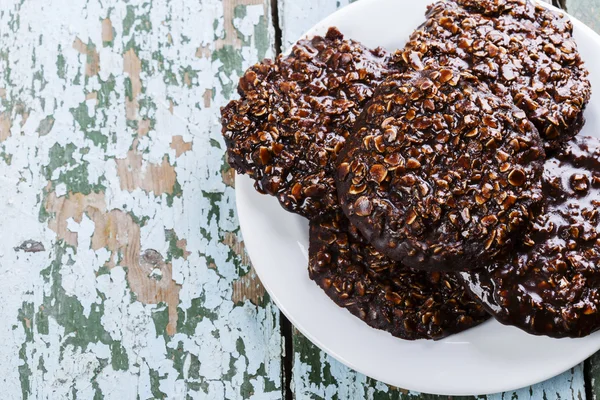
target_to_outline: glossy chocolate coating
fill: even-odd
[[[543,190],[547,203],[533,221],[522,243],[509,255],[479,271],[461,274],[469,289],[500,322],[516,326],[530,333],[555,337],[578,337],[585,336],[600,328],[600,262],[599,212],[600,202],[600,140],[588,137],[576,137],[569,142],[553,157],[548,159],[545,164]]]
[[[321,219],[310,222],[309,275],[338,306],[345,308],[372,327],[387,331],[393,335],[407,340],[422,339],[439,339],[472,327],[486,320],[489,316],[479,304],[471,299],[454,275],[437,272],[412,271],[382,255],[366,242],[355,228],[350,225],[346,217],[341,212]]]
[[[334,162],[364,104],[371,98],[375,86],[380,83],[387,71],[388,55],[381,49],[371,50],[352,40],[345,40],[337,29],[331,27],[326,36],[300,40],[293,48],[290,55],[278,57],[275,62],[267,60],[248,69],[240,80],[238,89],[241,99],[232,101],[221,110],[223,130],[229,163],[238,173],[247,174],[254,179],[257,190],[277,197],[284,208],[309,218],[313,218],[338,207],[334,181]]]
[[[566,16],[533,4],[527,0],[449,0],[436,3],[429,7],[426,22],[412,34],[405,48],[397,52],[394,57],[419,69],[426,65],[451,66],[469,71],[490,87],[494,94],[513,102],[527,114],[528,119],[534,123],[544,140],[546,149],[553,149],[579,132],[584,123],[583,112],[592,92],[587,73],[572,36],[572,24]]]
[[[337,181],[339,198],[344,212],[374,247],[387,256],[415,269],[455,271],[473,269],[506,248],[526,224],[530,208],[541,200],[541,179],[544,150],[537,130],[525,117],[525,113],[492,93],[467,71],[427,68],[420,71],[409,69],[404,73],[393,74],[380,86],[367,106],[338,159]]]

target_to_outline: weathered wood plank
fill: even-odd
[[[289,0],[278,0],[279,14],[279,19],[282,37],[282,46],[283,50],[290,48],[292,44],[296,42],[300,36],[306,32],[311,27],[326,16],[334,12],[338,9],[353,2],[355,0],[303,0],[299,1]]]
[[[567,11],[600,34],[600,0],[567,0],[566,5]],[[587,400],[595,400],[600,398],[600,351],[585,361],[585,371],[587,390],[587,394],[592,397]]]
[[[589,358],[585,363],[585,367],[586,387],[588,396],[588,400],[595,400],[600,398],[600,351]]]
[[[588,26],[598,32],[600,32],[600,0],[566,0],[566,8],[569,13],[583,22]]]
[[[131,0],[37,1],[1,0],[0,7],[0,190],[2,240],[0,244],[0,378],[4,399],[163,399],[281,399],[281,341],[278,312],[269,300],[245,258],[235,211],[232,173],[225,164],[217,110],[232,96],[238,77],[248,65],[273,53],[269,0]]]
[[[344,399],[393,400],[461,400],[476,399],[473,397],[457,397],[439,396],[409,391],[384,384],[348,368],[319,349],[300,333],[294,329],[294,355],[292,388],[297,399],[340,400]],[[547,381],[515,391],[477,397],[480,399],[493,400],[528,400],[565,399],[580,400],[585,399],[583,363],[558,376]]]
[[[389,386],[383,383],[369,378],[346,367],[317,348],[294,329],[294,355],[292,375],[292,388],[297,399],[316,399],[441,399],[445,397],[410,392]],[[288,48],[297,40],[299,36],[317,22],[338,8],[348,3],[335,0],[279,0],[279,8],[283,47]],[[585,398],[583,363],[573,369],[545,382],[513,392],[502,393],[483,397],[490,400],[511,399],[552,399],[556,398],[580,400]],[[581,7],[587,7],[584,0],[580,0]]]

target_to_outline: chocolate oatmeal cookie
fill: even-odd
[[[343,210],[370,243],[380,252],[415,269],[456,271],[476,268],[505,248],[527,223],[530,208],[541,201],[541,180],[544,152],[538,132],[522,111],[493,94],[469,72],[428,68],[419,71],[409,70],[404,73],[392,74],[377,90],[372,100],[366,107],[350,138],[338,158],[337,178],[338,192]]]
[[[387,331],[393,335],[407,340],[422,339],[440,339],[451,334],[465,330],[486,320],[489,316],[482,307],[471,299],[454,275],[437,272],[412,271],[393,261],[379,253],[363,239],[359,232],[351,225],[342,212],[310,222],[309,272],[311,277],[335,303],[349,311],[372,327]]]
[[[494,94],[515,104],[526,113],[528,119],[534,123],[544,141],[546,149],[553,149],[578,133],[584,123],[583,112],[590,98],[591,89],[587,71],[584,66],[572,36],[573,25],[566,16],[533,4],[527,0],[448,0],[439,2],[429,7],[426,22],[412,34],[405,48],[394,55],[396,61],[420,69],[427,65],[464,69],[469,71],[490,87]]]
[[[334,179],[335,159],[364,104],[371,98],[374,89],[387,73],[388,55],[381,49],[370,50],[351,40],[345,40],[337,29],[330,28],[326,36],[300,40],[288,55],[278,57],[274,62],[267,60],[248,69],[240,80],[238,89],[241,99],[232,101],[221,110],[223,128],[229,163],[239,173],[247,174],[255,180],[255,186],[258,191],[276,196],[285,209],[312,218],[337,207]]]
[[[600,224],[600,140],[588,137],[575,137],[552,158],[546,160],[543,181],[543,192],[548,201],[543,211],[533,221],[522,243],[511,253],[482,270],[461,274],[467,285],[491,314],[502,323],[516,326],[532,334],[560,337],[583,337],[600,328]]]

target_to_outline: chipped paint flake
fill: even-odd
[[[112,23],[110,19],[105,17],[102,21],[102,31],[101,35],[103,43],[112,42],[114,38],[114,35]]]
[[[11,134],[12,120],[11,122],[10,114],[7,112],[3,112],[1,113],[0,114],[0,142],[4,142]]]
[[[177,135],[172,138],[171,147],[171,148],[175,150],[175,154],[177,158],[178,157],[182,154],[188,151],[192,150],[192,142],[186,142],[181,135]]]
[[[137,118],[137,112],[139,108],[138,97],[140,95],[142,86],[140,77],[141,69],[141,61],[132,47],[123,56],[123,60],[124,72],[128,74],[128,87],[126,87],[127,94],[127,119],[134,120]]]
[[[135,151],[130,151],[125,159],[116,159],[117,171],[121,184],[121,189],[126,190],[131,192],[138,188],[153,193],[158,196],[164,193],[172,194],[176,181],[176,173],[174,168],[165,156],[160,164],[147,164],[144,170],[143,156]]]
[[[90,77],[96,75],[99,71],[99,55],[95,48],[95,45],[91,44],[86,45],[78,38],[76,38],[73,44],[73,48],[86,57],[85,66],[86,64],[85,72],[86,76]]]

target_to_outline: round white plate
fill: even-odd
[[[407,341],[395,338],[386,332],[375,330],[333,303],[317,285],[310,280],[307,272],[308,222],[299,216],[284,211],[273,197],[261,195],[254,190],[250,178],[243,176],[236,176],[237,207],[244,240],[255,269],[267,290],[280,309],[303,334],[319,347],[346,365],[371,377],[401,388],[430,393],[453,395],[486,394],[516,389],[542,381],[569,369],[600,349],[600,332],[581,339],[554,339],[529,335],[519,329],[502,325],[493,320],[467,331],[436,342],[427,340]],[[337,26],[346,37],[357,40],[370,47],[382,46],[391,51],[402,47],[411,32],[423,21],[426,7],[431,1],[361,0],[334,13],[311,29],[306,35],[324,34],[329,26]],[[580,135],[600,135],[600,61],[600,37],[579,21],[573,19],[577,44],[589,70],[594,92],[586,111],[587,122]]]

